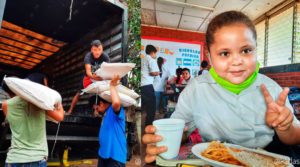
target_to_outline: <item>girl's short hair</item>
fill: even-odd
[[[247,17],[244,13],[237,11],[227,11],[216,16],[211,20],[208,26],[206,33],[206,41],[208,50],[210,51],[210,47],[214,42],[214,35],[217,30],[224,26],[233,25],[231,24],[241,23],[247,26],[252,32],[255,39],[256,41],[257,36],[254,24],[253,23],[248,16]]]

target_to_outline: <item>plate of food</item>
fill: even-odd
[[[291,167],[294,165],[290,164],[290,158],[286,156],[281,155],[272,153],[262,150],[251,149],[237,145],[225,143],[221,143],[217,141],[213,141],[209,143],[201,143],[196,145],[192,147],[192,152],[198,157],[204,160],[208,163],[213,166],[220,167],[238,167],[242,166],[253,167]]]

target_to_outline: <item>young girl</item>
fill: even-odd
[[[162,95],[164,91],[165,87],[167,83],[167,80],[170,75],[170,73],[166,68],[164,63],[164,59],[162,57],[158,57],[157,60],[158,67],[160,71],[160,75],[156,76],[155,76],[153,85],[155,93],[156,101],[156,113],[157,113],[161,112],[159,111],[160,107],[159,107],[161,100],[162,99],[163,104],[164,108],[166,106],[165,102],[164,97],[162,97]]]
[[[181,84],[183,80],[182,76],[181,78],[182,72],[182,68],[177,68],[176,71],[176,77],[174,79],[174,84]]]
[[[259,67],[256,55],[256,33],[254,25],[248,17],[242,13],[237,11],[229,11],[218,15],[209,24],[206,34],[206,40],[210,55],[210,59],[212,66],[208,74],[204,74],[192,80],[187,86],[181,94],[175,112],[170,117],[184,119],[189,130],[183,136],[187,136],[197,128],[204,142],[216,140],[241,145],[247,147],[254,148],[258,147],[265,148],[277,140],[286,145],[295,145],[300,144],[300,129],[299,122],[293,115],[291,106],[287,98],[288,88],[283,89],[275,82],[269,78],[263,75],[258,73]],[[150,162],[154,161],[157,155],[167,150],[166,146],[157,147],[154,145],[149,145],[147,149],[146,162]],[[155,128],[154,126],[148,126],[145,131],[149,134],[143,135],[143,142],[147,144],[154,143],[162,140],[161,136],[153,135]]]

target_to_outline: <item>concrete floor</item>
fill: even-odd
[[[136,155],[132,155],[134,156],[130,159],[132,160],[126,163],[126,167],[140,167],[141,165],[140,166],[141,161],[140,156]],[[92,161],[92,164],[86,164],[74,165],[69,166],[71,167],[97,167],[97,164],[98,160],[96,159],[87,159],[85,160]]]

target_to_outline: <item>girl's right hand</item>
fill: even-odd
[[[282,92],[280,94],[277,101],[275,101],[272,97],[264,84],[262,84],[261,87],[262,92],[264,96],[266,102],[267,108],[265,119],[268,126],[273,128],[276,130],[284,131],[288,130],[291,126],[293,121],[293,114],[290,110],[285,104],[289,92],[289,88],[284,88]]]
[[[154,134],[156,130],[155,126],[151,125],[148,125],[145,129],[145,134],[142,139],[143,143],[146,144],[147,144],[145,160],[146,163],[150,163],[156,160],[156,156],[159,154],[167,151],[167,147],[166,146],[162,146],[158,147],[155,145],[156,143],[162,140],[162,138],[160,135],[156,135]]]

